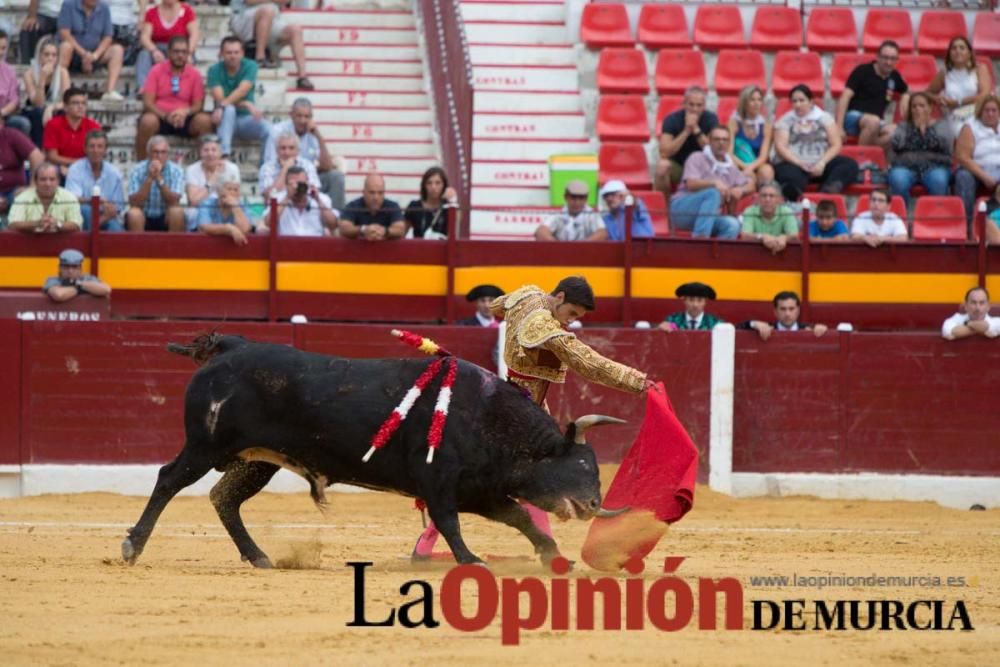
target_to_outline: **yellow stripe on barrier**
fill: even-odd
[[[291,291],[321,293],[366,294],[424,296],[445,296],[447,289],[447,267],[441,265],[351,263],[303,262],[282,262],[277,264],[277,287],[279,291]]]
[[[848,303],[887,303],[898,304],[959,303],[967,289],[977,285],[977,276],[973,274],[929,273],[811,273],[810,278],[810,302]]]
[[[178,259],[126,258],[101,258],[100,263],[100,277],[114,289],[157,290],[181,290],[264,291],[268,290],[268,262],[261,260]]]
[[[637,298],[675,298],[675,291],[678,286],[687,282],[697,281],[709,284],[714,288],[720,300],[770,301],[778,291],[791,290],[801,293],[801,276],[799,272],[791,272],[686,268],[665,269],[645,268],[633,268],[632,295]]]
[[[492,266],[488,267],[467,267],[455,269],[455,294],[463,295],[476,286],[482,284],[495,284],[507,293],[527,284],[534,284],[547,291],[553,289],[560,280],[568,276],[579,275],[585,276],[593,288],[597,297],[621,298],[624,294],[624,269],[607,267],[552,266]]]
[[[58,275],[58,256],[48,257],[0,257],[0,287],[13,288],[41,289],[46,279]],[[90,273],[90,259],[85,259],[83,266],[83,273]]]

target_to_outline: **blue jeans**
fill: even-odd
[[[136,59],[135,70],[136,75],[137,91],[141,91],[148,76],[149,72],[154,65],[153,58],[149,51],[143,48],[140,51]],[[157,48],[165,55],[167,54],[167,43],[156,43]]]
[[[722,198],[718,190],[713,187],[687,194],[678,195],[671,199],[669,212],[671,224],[676,229],[691,230],[693,237],[737,238],[740,230],[739,220],[731,216],[720,215]]]
[[[81,212],[83,219],[83,225],[82,230],[89,231],[91,227],[92,217],[92,211],[90,203],[81,203]],[[119,216],[108,221],[101,226],[101,231],[110,231],[117,232],[124,231],[124,226]]]
[[[955,174],[955,185],[954,187],[955,195],[961,198],[965,207],[967,221],[967,225],[971,228],[974,215],[976,193],[979,186],[979,182],[975,175],[963,168],[958,168]]]
[[[860,134],[860,120],[864,114],[860,111],[847,111],[844,118],[844,129],[847,135],[855,137]]]
[[[916,169],[894,165],[888,172],[888,181],[892,195],[901,195],[909,205],[910,199],[910,190],[917,181],[925,187],[931,196],[947,196],[951,173],[947,167],[939,166],[927,168],[920,172]]]
[[[250,139],[263,143],[269,137],[271,126],[267,121],[255,119],[251,114],[239,115],[235,106],[231,105],[224,107],[221,121],[217,129],[220,140],[222,154],[226,156],[231,155],[231,147],[233,138]]]

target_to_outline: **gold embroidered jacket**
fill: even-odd
[[[491,306],[494,315],[503,316],[506,322],[506,331],[504,345],[504,361],[517,375],[511,374],[511,380],[529,391],[533,400],[540,403],[543,399],[548,382],[564,383],[568,366],[587,380],[624,391],[642,392],[646,375],[637,370],[604,357],[577,339],[575,335],[563,329],[549,309],[546,299],[547,294],[538,286],[528,285],[494,300]]]

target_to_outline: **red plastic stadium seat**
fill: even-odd
[[[658,137],[661,133],[662,124],[665,117],[671,113],[683,107],[683,95],[668,95],[659,97],[656,115],[655,133]]]
[[[658,191],[634,191],[633,194],[636,198],[642,200],[650,214],[656,237],[669,237],[669,229],[668,208],[666,199],[663,193]]]
[[[647,48],[654,50],[664,48],[677,48],[690,47],[692,43],[683,6],[678,4],[647,3],[643,5],[640,14],[638,24],[638,41]]]
[[[794,86],[803,83],[810,87],[817,97],[821,96],[824,89],[824,78],[819,54],[811,52],[803,53],[796,51],[782,51],[777,53],[774,61],[772,87],[774,94],[779,97],[786,96]]]
[[[858,47],[858,36],[853,11],[846,7],[813,7],[808,17],[805,41],[809,51],[824,52],[855,52]]]
[[[876,52],[879,46],[883,41],[892,40],[896,42],[903,53],[912,52],[914,47],[914,38],[912,24],[909,11],[900,9],[869,9],[866,18],[862,34],[862,49],[867,52]]]
[[[917,36],[917,48],[920,53],[941,57],[947,53],[949,43],[955,36],[967,36],[967,30],[964,15],[959,11],[924,11],[921,16]]]
[[[721,50],[718,55],[715,74],[715,88],[720,95],[731,94],[738,94],[743,87],[753,84],[757,85],[766,90],[767,86],[765,67],[762,53],[758,51],[746,50]]]
[[[831,95],[835,98],[839,97],[843,92],[848,78],[856,66],[870,62],[874,59],[870,54],[847,53],[837,53],[834,57],[831,70],[830,81],[830,89]],[[813,92],[818,95],[817,90]]]
[[[739,7],[735,5],[701,5],[697,8],[694,25],[694,44],[704,50],[717,50],[727,48],[745,48],[746,44],[745,34],[742,17]]]
[[[648,74],[645,56],[642,51],[634,48],[606,48],[601,51],[597,71],[597,85],[600,93],[630,93],[645,94],[649,92]]]
[[[597,49],[605,47],[628,46],[634,45],[627,13],[623,4],[599,3],[589,3],[584,6],[581,20],[580,39],[588,48]]]
[[[1000,13],[994,12],[982,11],[976,13],[972,41],[974,50],[978,56],[984,56],[996,58],[1000,56]]]
[[[756,11],[752,24],[750,42],[751,48],[767,51],[792,50],[798,50],[802,44],[802,26],[800,10],[782,6],[761,6]]]
[[[734,96],[730,97],[719,97],[717,108],[715,112],[721,125],[728,125],[730,118],[738,105],[738,97]]]
[[[691,49],[663,49],[658,52],[655,73],[655,87],[658,93],[682,93],[689,87],[695,85],[707,89],[705,64],[702,52]]]
[[[777,98],[773,120],[775,122],[787,113],[792,110],[791,100],[786,96]]]
[[[994,90],[997,86],[997,83],[993,63],[990,57],[984,56],[977,54],[977,63],[985,65],[990,77],[990,88]]]
[[[833,202],[836,208],[836,214],[837,218],[848,222],[847,217],[848,217],[845,196],[838,194],[834,194],[815,192],[811,192],[804,198],[808,198],[812,204],[812,218],[815,219],[815,215],[816,205],[822,201],[829,201]]]
[[[904,198],[898,195],[890,197],[890,211],[898,216],[906,222],[907,217],[906,204]],[[855,212],[855,215],[870,210],[870,196],[867,194],[863,194],[858,199]]]
[[[953,240],[960,241],[967,240],[967,226],[964,206],[961,198],[952,196],[925,196],[917,199],[915,207],[912,236],[914,240],[939,241]]]
[[[599,180],[602,184],[613,179],[623,180],[630,190],[647,190],[652,189],[652,181],[645,148],[641,143],[603,143],[599,150]]]
[[[599,102],[596,120],[596,133],[601,141],[635,141],[644,142],[649,140],[650,132],[644,98],[638,95],[603,95]]]
[[[854,159],[861,168],[867,164],[873,164],[883,171],[887,170],[887,163],[884,151],[881,147],[874,146],[844,145],[839,154]],[[860,194],[869,192],[876,188],[870,179],[870,172],[865,173],[865,182],[861,184],[852,184],[845,190],[849,194]]]
[[[925,90],[936,75],[938,68],[934,57],[926,54],[917,55],[910,54],[901,56],[897,64],[897,69],[907,84],[908,89],[912,92]]]

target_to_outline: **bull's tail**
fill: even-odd
[[[232,336],[225,336],[214,329],[212,332],[200,335],[188,344],[168,343],[166,347],[169,352],[192,358],[199,365],[203,365],[210,359],[220,353],[227,350],[232,346],[225,343],[234,340],[244,343],[244,339]]]

